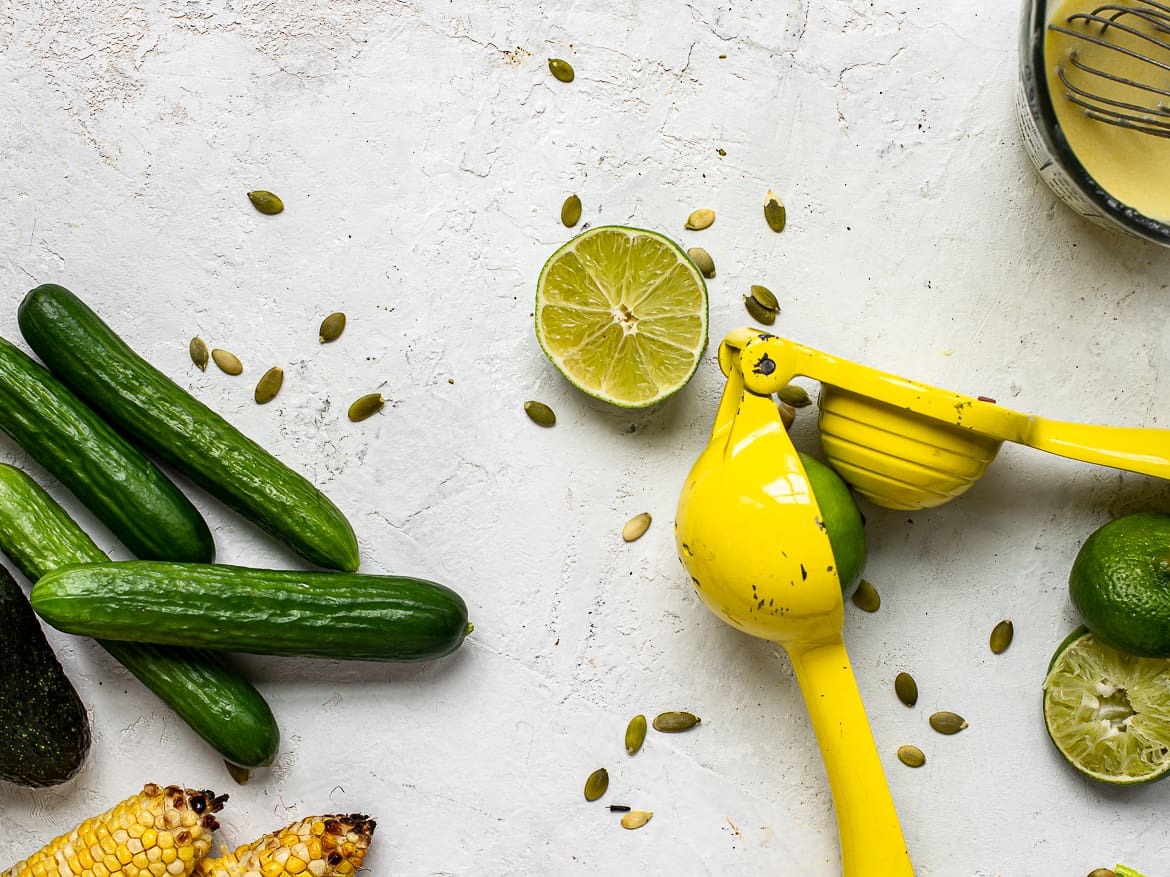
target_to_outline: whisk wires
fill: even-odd
[[[1150,0],[1139,6],[1104,4],[1087,13],[1076,13],[1065,19],[1069,25],[1081,23],[1083,27],[1066,27],[1050,23],[1049,29],[1133,59],[1154,69],[1170,73],[1170,60],[1163,60],[1148,54],[1151,49],[1165,53],[1164,57],[1170,59],[1170,41],[1161,34],[1170,35],[1170,6]],[[1095,88],[1075,83],[1063,66],[1057,69],[1058,77],[1067,90],[1067,99],[1083,108],[1088,117],[1110,124],[1152,135],[1170,138],[1170,109],[1162,101],[1153,106],[1130,102],[1126,89],[1132,89],[1170,99],[1170,89],[1118,74],[1081,60],[1079,51],[1073,50],[1069,59],[1072,67],[1088,78],[1089,83],[1100,80]],[[1117,41],[1122,33],[1131,37],[1124,46]],[[1116,88],[1105,86],[1106,94],[1099,90],[1102,82],[1113,83]]]

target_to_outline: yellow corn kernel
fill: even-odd
[[[40,850],[1,873],[0,877],[135,877],[149,873],[159,877],[186,877],[192,873],[194,863],[206,856],[211,846],[212,834],[219,826],[214,814],[222,808],[227,796],[216,796],[213,792],[147,784],[140,793],[122,802],[109,811],[86,820],[70,832],[55,839]],[[163,832],[170,842],[167,849],[177,869],[169,872],[157,843],[161,829],[188,823],[175,835]],[[179,859],[178,852],[188,850],[188,856]]]
[[[362,865],[377,823],[362,814],[309,817],[216,858],[205,858],[195,866],[194,877],[290,877],[307,874],[311,877],[335,877],[354,873]]]

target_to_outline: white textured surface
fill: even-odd
[[[1027,164],[1013,119],[1017,10],[1012,4],[871,2],[576,3],[259,0],[20,0],[0,6],[1,334],[20,343],[14,307],[28,287],[54,281],[76,290],[154,363],[325,489],[353,519],[367,569],[439,578],[466,596],[477,631],[455,657],[420,667],[241,658],[279,717],[284,738],[277,766],[234,788],[216,756],[92,643],[52,635],[93,716],[94,754],[77,780],[48,791],[0,787],[0,866],[152,780],[229,790],[222,839],[239,843],[315,810],[370,811],[381,824],[367,865],[377,875],[726,874],[838,875],[837,833],[819,757],[787,661],[715,620],[694,597],[674,554],[670,524],[682,477],[704,442],[721,386],[714,344],[748,319],[740,302],[748,283],[765,282],[783,301],[777,332],[865,363],[1055,418],[1170,428],[1170,254],[1093,228],[1059,204]],[[971,493],[939,510],[910,514],[867,507],[871,555],[867,573],[885,598],[878,615],[848,611],[846,636],[919,877],[1076,875],[1120,860],[1161,877],[1168,861],[1165,787],[1118,792],[1088,784],[1060,763],[1041,726],[1039,689],[1050,652],[1076,621],[1064,583],[1079,542],[1113,515],[1168,506],[1166,484],[1008,446]],[[712,347],[692,385],[653,415],[606,411],[573,391],[541,356],[530,327],[534,281],[545,258],[570,235],[556,220],[562,198],[578,191],[587,221],[651,227],[712,252],[720,273],[710,284]],[[296,559],[196,490],[226,563],[289,565]],[[687,708],[705,719],[690,735],[654,736],[634,759],[621,748],[627,718]],[[194,333],[245,358],[243,378],[192,369],[185,346]],[[356,426],[343,418],[349,400],[375,389],[392,400],[382,415]],[[272,363],[286,367],[285,388],[272,406],[251,403],[253,381]],[[759,204],[770,187],[788,204],[789,228],[778,237],[764,227]],[[963,712],[972,727],[953,739],[933,734],[925,718],[938,707]],[[656,811],[646,829],[624,832],[603,805],[616,801]],[[314,337],[321,316],[338,308],[351,317],[341,341],[321,348]],[[255,187],[277,191],[288,207],[275,219],[256,214],[243,195]],[[902,668],[917,676],[923,696],[914,710],[895,701],[891,679]],[[581,800],[583,779],[599,765],[611,770],[610,794],[598,805]],[[560,415],[554,430],[537,429],[521,411],[527,398],[546,400]],[[93,518],[29,464],[106,548],[125,556]],[[1017,642],[997,658],[985,646],[992,625],[1014,618]],[[647,536],[627,546],[617,536],[624,521],[645,509],[656,517]],[[683,233],[683,217],[700,205],[719,211],[711,230]],[[893,757],[903,741],[923,747],[929,764],[911,772]],[[566,86],[547,74],[548,57],[570,59],[578,78]],[[797,445],[816,452],[813,416],[798,419]],[[0,458],[27,465],[27,457],[4,438]]]

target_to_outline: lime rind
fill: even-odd
[[[1095,638],[1090,632],[1065,641],[1057,652],[1044,683],[1044,715],[1048,733],[1063,757],[1076,769],[1095,780],[1114,785],[1128,785],[1155,781],[1170,774],[1170,659],[1146,658],[1121,653]]]
[[[536,332],[542,351],[571,384],[591,396],[624,408],[649,408],[674,394],[689,382],[697,369],[708,340],[708,302],[705,282],[697,267],[674,241],[656,232],[621,226],[598,226],[575,237],[550,256],[538,278],[535,316]],[[636,331],[627,331],[617,316],[628,311],[636,315]]]
[[[1069,597],[1087,626],[1100,640],[1128,654],[1157,658],[1170,658],[1170,547],[1170,514],[1155,512],[1139,512],[1117,518],[1105,524],[1088,537],[1078,552],[1069,574]]]

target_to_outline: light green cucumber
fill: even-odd
[[[464,600],[450,588],[427,580],[396,576],[258,569],[224,565],[132,561],[66,567],[46,575],[35,584],[30,599],[36,612],[51,625],[67,632],[98,637],[262,654],[364,660],[414,662],[442,657],[457,649],[471,629]]]
[[[270,708],[258,691],[241,675],[221,662],[218,656],[206,650],[110,640],[98,641],[112,656],[178,714],[199,735],[227,760],[244,768],[270,765],[279,746],[279,730]],[[33,479],[16,467],[0,463],[0,548],[30,580],[34,582],[57,568],[72,564],[109,563],[109,558],[78,525]]]
[[[18,308],[18,322],[25,340],[59,379],[127,436],[179,470],[230,507],[319,566],[348,571],[358,569],[359,555],[355,534],[345,516],[317,487],[289,468],[137,354],[77,296],[61,286],[46,284],[29,291]]]
[[[214,557],[214,542],[204,519],[178,487],[156,466],[51,373],[10,342],[0,338],[0,428],[78,498],[123,542],[129,551],[140,558],[209,563]]]

